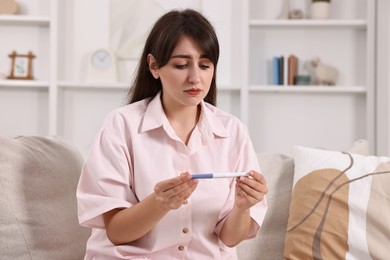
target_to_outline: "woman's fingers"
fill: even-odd
[[[257,172],[251,170],[250,175],[252,178],[243,177],[237,178],[238,187],[237,192],[242,196],[249,196],[258,201],[261,201],[264,197],[264,195],[268,192],[268,188],[264,176]]]
[[[197,179],[191,179],[191,175],[188,173],[182,173],[180,176],[167,180],[157,183],[154,190],[156,195],[156,199],[160,206],[166,209],[176,209],[186,202],[186,201],[190,196],[195,189],[197,185],[198,181]]]
[[[191,175],[188,173],[182,173],[180,176],[176,177],[166,180],[160,182],[156,184],[155,188],[155,192],[165,192],[191,179]]]

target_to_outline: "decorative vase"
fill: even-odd
[[[278,17],[276,18],[281,19],[288,19],[289,17],[290,8],[290,4],[289,0],[284,0],[282,7],[282,8]]]
[[[329,18],[330,8],[330,3],[328,2],[313,2],[310,7],[311,20],[312,19],[327,19]]]

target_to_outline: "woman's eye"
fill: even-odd
[[[178,64],[174,66],[178,69],[183,69],[187,67],[187,64]]]
[[[210,65],[200,65],[200,68],[204,70],[211,68],[210,67]]]

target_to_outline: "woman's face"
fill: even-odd
[[[155,77],[160,77],[163,89],[162,100],[164,107],[179,108],[181,107],[196,106],[204,99],[208,92],[213,78],[214,70],[214,64],[208,59],[195,41],[189,37],[182,37],[173,51],[170,59],[167,64],[160,68],[150,70]],[[149,55],[148,60],[150,65],[152,60],[154,60],[153,56]]]

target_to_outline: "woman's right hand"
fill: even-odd
[[[129,243],[142,237],[148,232],[153,229],[156,224],[172,209],[176,209],[183,205],[197,187],[198,179],[191,179],[191,175],[187,172],[179,174],[180,176],[162,181],[156,184],[154,188],[154,193],[152,193],[144,199],[128,208],[115,208],[103,214],[108,238],[115,245],[120,245]]]
[[[162,181],[156,184],[154,188],[156,202],[162,209],[166,210],[177,209],[182,205],[187,203],[187,200],[191,195],[196,188],[198,183],[198,179],[191,179],[191,175],[187,172],[183,172],[177,177]]]

